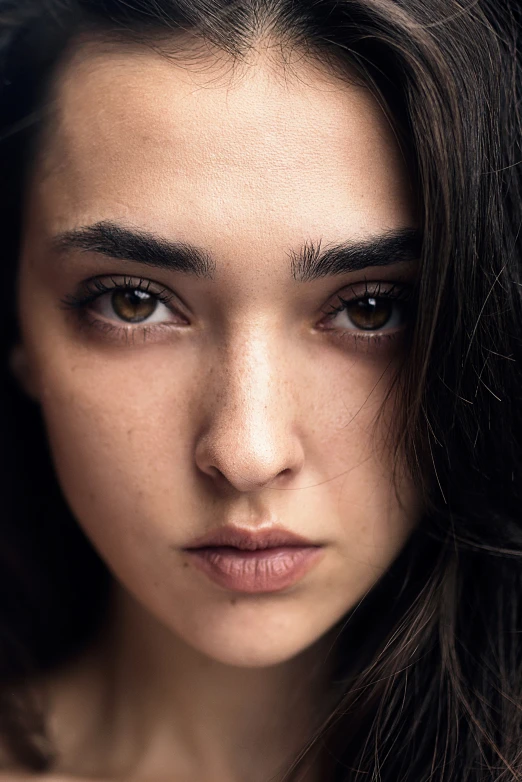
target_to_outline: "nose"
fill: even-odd
[[[275,346],[266,340],[252,339],[234,349],[229,349],[214,370],[211,381],[205,393],[205,424],[196,442],[195,459],[200,471],[210,476],[220,485],[229,485],[241,492],[254,492],[267,487],[284,487],[302,470],[304,458],[303,444],[299,434],[295,394],[297,378],[290,378],[289,366]]]

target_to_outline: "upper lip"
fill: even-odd
[[[198,538],[185,548],[192,549],[207,547],[229,546],[244,550],[255,550],[282,546],[299,547],[320,545],[281,527],[274,526],[268,529],[254,530],[231,526],[226,526],[214,530]]]

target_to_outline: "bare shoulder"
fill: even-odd
[[[0,782],[38,782],[64,782],[91,782],[91,780],[81,779],[68,776],[49,774],[36,774],[23,772],[7,771],[0,771]]]
[[[4,770],[0,771],[0,782],[101,782],[103,781],[90,778],[58,774],[37,774],[24,772]]]
[[[90,778],[57,774],[36,774],[24,772],[17,772],[4,770],[0,772],[0,782],[105,782],[105,780]]]
[[[78,780],[71,777],[58,774],[48,773],[33,773],[26,770],[21,770],[19,765],[14,766],[8,761],[4,755],[0,751],[0,782],[81,782]],[[82,782],[89,782],[86,780],[82,780]]]

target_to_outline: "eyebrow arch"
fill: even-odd
[[[191,244],[179,242],[171,242],[150,232],[128,228],[110,221],[101,221],[89,226],[82,227],[59,234],[52,239],[53,249],[59,253],[73,249],[102,254],[110,258],[140,263],[149,266],[163,268],[209,279],[213,278],[215,263],[208,252]]]
[[[414,262],[419,259],[421,250],[421,232],[414,228],[404,228],[402,229],[389,231],[378,236],[355,242],[345,242],[331,246],[321,252],[321,241],[317,245],[312,242],[306,243],[298,253],[290,252],[292,275],[296,281],[307,282],[324,277],[359,271],[371,267],[385,267],[404,262]]]
[[[114,259],[124,260],[213,280],[216,264],[211,254],[206,250],[191,244],[169,241],[150,232],[129,228],[110,221],[102,221],[94,224],[58,234],[52,241],[53,248],[59,253],[74,249],[98,253]],[[371,267],[383,267],[399,263],[418,260],[420,254],[421,240],[419,231],[413,227],[390,231],[363,241],[339,243],[321,250],[321,243],[307,242],[297,251],[289,251],[290,269],[294,281],[309,282],[320,278],[355,272]]]

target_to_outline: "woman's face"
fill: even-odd
[[[91,47],[81,49],[62,67],[55,89],[55,112],[28,190],[20,268],[19,308],[26,387],[41,405],[61,486],[76,518],[127,593],[185,643],[211,657],[232,665],[265,666],[289,659],[323,636],[375,583],[400,551],[418,518],[419,504],[410,480],[402,474],[395,492],[390,428],[398,404],[393,393],[383,407],[394,371],[404,354],[409,292],[415,269],[414,219],[407,176],[392,132],[370,92],[303,60],[284,66],[262,53],[232,71],[224,59],[185,65],[148,51]],[[254,532],[280,526],[320,546],[301,569],[294,566],[302,553],[214,551],[209,559],[184,550],[205,534],[226,526]]]

